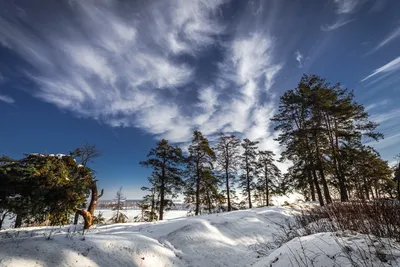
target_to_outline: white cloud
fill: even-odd
[[[321,26],[321,30],[324,31],[330,31],[335,30],[348,24],[349,23],[354,21],[356,19],[349,19],[339,18],[335,23],[328,25],[329,24],[323,25]]]
[[[0,95],[0,101],[2,101],[9,104],[13,104],[15,101],[14,99],[6,95]]]
[[[334,0],[334,4],[335,3],[337,7],[336,12],[339,14],[345,14],[353,12],[356,8],[362,1],[358,0]]]
[[[400,36],[400,26],[399,26],[389,33],[377,46],[369,52],[366,54],[370,54],[374,52],[375,52],[380,49],[384,46],[388,44],[395,39]]]
[[[39,90],[32,93],[37,97],[80,116],[92,118],[102,121],[113,127],[137,127],[151,134],[177,142],[189,141],[193,130],[198,129],[211,136],[222,131],[229,131],[261,142],[260,147],[264,149],[269,148],[278,153],[279,148],[270,129],[270,118],[274,111],[270,89],[283,65],[274,58],[275,41],[269,34],[259,31],[248,34],[256,28],[251,22],[247,28],[238,30],[232,38],[221,43],[217,36],[224,32],[225,28],[221,23],[220,5],[226,1],[181,0],[173,1],[145,1],[139,11],[127,4],[121,9],[117,0],[101,0],[97,1],[70,1],[70,7],[75,17],[61,20],[55,18],[64,17],[56,12],[47,18],[36,17],[34,12],[27,14],[29,27],[11,17],[0,18],[0,42],[16,52],[35,68],[35,72],[29,72],[28,76],[39,85]],[[183,61],[182,57],[198,58],[201,50],[211,45],[218,45],[224,48],[223,60],[219,64],[214,76],[205,82],[196,80],[196,68],[187,61]],[[44,21],[61,21],[51,27],[42,27],[43,23],[34,23]],[[188,92],[197,98],[186,101]]]
[[[362,79],[361,82],[363,82],[375,76],[375,75],[389,73],[397,70],[400,69],[400,56],[395,59],[375,70],[369,75]]]
[[[293,54],[295,54],[295,58],[298,63],[298,67],[301,68],[303,67],[303,55],[298,51],[297,51]]]
[[[222,1],[187,1],[183,0],[170,2],[154,1],[147,3],[138,11],[128,4],[121,6],[120,1],[108,0],[100,1],[69,1],[69,7],[74,16],[70,17],[63,14],[63,10],[57,10],[44,18],[39,16],[39,12],[29,12],[22,20],[12,14],[13,5],[9,6],[10,14],[0,18],[0,44],[15,51],[35,68],[35,72],[29,72],[28,76],[39,85],[39,90],[32,93],[37,97],[64,109],[72,111],[79,116],[90,117],[103,121],[113,126],[132,126],[141,128],[151,133],[176,140],[186,137],[191,130],[192,125],[181,122],[187,119],[182,117],[180,107],[172,95],[163,91],[172,91],[193,81],[194,68],[181,61],[178,56],[184,54],[195,55],[202,49],[215,41],[214,36],[225,30],[218,21],[219,17],[218,8]],[[45,27],[35,22],[52,21],[52,27]],[[10,102],[11,98],[2,96],[2,100]]]

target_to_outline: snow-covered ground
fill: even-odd
[[[171,219],[183,217],[187,217],[188,211],[184,210],[169,210],[164,213],[165,219]],[[122,213],[124,213],[128,218],[127,222],[134,222],[134,218],[138,215],[139,215],[141,211],[137,210],[130,209],[128,210],[123,210]],[[107,209],[99,209],[101,210],[96,210],[95,214],[96,216],[101,212],[106,221],[106,223],[109,223],[109,219],[113,216],[114,212],[113,210]],[[3,229],[6,229],[13,228],[14,223],[14,219],[11,217],[6,217],[6,218],[3,224]],[[82,220],[81,216],[80,219]]]
[[[94,227],[83,236],[81,231],[74,231],[74,226],[59,228],[40,227],[17,230],[4,230],[0,232],[0,266],[149,266],[153,267],[178,266],[257,266],[352,266],[346,251],[354,252],[358,248],[370,249],[362,235],[343,235],[339,237],[331,233],[322,233],[294,239],[286,243],[279,243],[284,236],[283,225],[293,219],[292,215],[293,209],[288,207],[267,207],[217,214],[173,219],[151,223],[114,224]],[[386,262],[376,257],[371,257],[372,266],[388,266],[400,256],[393,253],[385,258]],[[383,247],[381,253],[385,253]]]

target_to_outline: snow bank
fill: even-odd
[[[279,207],[265,208],[169,220],[152,223],[117,224],[101,226],[91,230],[83,236],[77,232],[68,234],[68,228],[58,229],[49,240],[45,237],[49,235],[50,228],[26,228],[19,231],[10,230],[0,232],[0,266],[129,266],[218,266],[250,266],[259,260],[260,255],[253,249],[254,245],[271,241],[279,230],[278,224],[284,223],[286,219],[290,218],[290,209]]]
[[[151,267],[182,266],[200,267],[207,266],[253,267],[322,266],[395,266],[400,265],[400,248],[386,240],[379,240],[361,235],[322,233],[296,238],[282,245],[283,226],[289,221],[293,220],[293,209],[288,207],[266,207],[261,208],[209,215],[174,219],[151,223],[114,224],[95,227],[83,235],[81,229],[75,231],[73,226],[61,228],[46,228],[40,227],[0,231],[0,266],[113,266],[147,266]]]
[[[285,244],[257,263],[254,267],[267,267],[308,266],[318,267],[335,266],[345,267],[358,266],[399,266],[400,262],[400,248],[397,244],[388,242],[389,240],[378,240],[368,236],[359,234],[348,234],[344,235],[337,233],[319,233],[307,236],[298,237]]]

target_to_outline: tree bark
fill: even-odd
[[[307,173],[308,181],[310,188],[311,199],[312,201],[316,201],[315,189],[312,176],[310,169],[309,169],[307,165],[306,170],[307,168]]]
[[[13,227],[17,228],[20,228],[22,225],[22,216],[19,214],[16,215],[15,226]]]
[[[229,175],[228,168],[225,168],[226,182],[227,193],[228,211],[231,211],[230,193],[229,182]]]
[[[82,209],[77,211],[84,219],[84,230],[88,229],[92,226],[93,222],[94,213],[97,206],[97,200],[103,196],[104,191],[102,188],[100,195],[98,193],[96,182],[93,182],[93,184],[91,190],[91,198],[90,203],[87,210]]]
[[[252,207],[251,196],[250,181],[249,172],[248,168],[246,168],[246,172],[247,186],[248,198],[249,206],[250,210]]]
[[[200,172],[199,162],[196,162],[196,195],[196,202],[195,215],[199,215],[200,205]]]
[[[160,195],[160,205],[159,216],[159,220],[163,220],[165,196],[165,174],[166,176],[165,169],[165,159],[163,159],[163,163],[162,170],[161,178]]]

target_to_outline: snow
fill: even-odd
[[[234,267],[253,266],[257,267],[274,266],[350,266],[351,262],[346,256],[345,248],[362,258],[362,250],[369,251],[375,255],[385,254],[387,262],[381,261],[378,256],[369,259],[372,265],[361,266],[387,266],[397,260],[400,255],[384,250],[389,246],[374,240],[367,241],[366,236],[354,234],[321,233],[292,239],[286,243],[286,239],[280,244],[276,242],[282,235],[282,225],[293,219],[294,208],[275,206],[208,215],[178,218],[149,223],[132,223],[95,226],[83,235],[81,229],[75,229],[75,226],[57,227],[39,227],[0,231],[0,266],[153,266],[192,266],[229,266]],[[169,211],[165,214],[170,218],[183,211]],[[374,243],[379,250],[371,251],[370,243]],[[113,211],[102,211],[107,216]],[[130,218],[134,216],[133,211],[127,214]]]
[[[398,266],[400,263],[400,248],[398,244],[390,243],[389,240],[378,240],[365,235],[350,233],[319,233],[307,236],[298,237],[285,244],[270,254],[270,255],[253,266],[260,267],[268,266],[275,267],[298,266],[311,266],[315,267],[334,266],[348,267],[355,266]]]
[[[22,195],[18,194],[17,194],[13,196],[10,196],[7,198],[11,199],[22,198]]]

